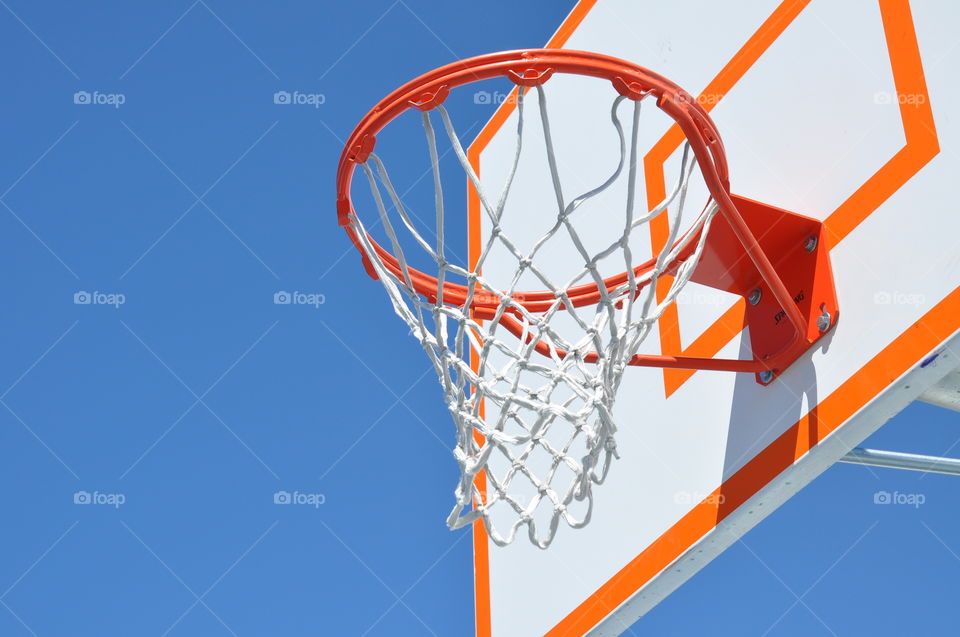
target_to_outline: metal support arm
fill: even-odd
[[[867,449],[863,448],[855,448],[842,458],[840,462],[881,467],[954,475],[960,475],[960,459]]]

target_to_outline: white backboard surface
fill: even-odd
[[[841,317],[829,335],[766,388],[750,374],[634,368],[627,370],[616,406],[619,454],[607,482],[596,488],[593,521],[583,529],[562,528],[548,551],[520,539],[504,549],[491,545],[478,525],[475,531],[477,633],[498,636],[619,634],[724,549],[960,363],[949,348],[960,327],[960,218],[952,208],[960,165],[960,87],[956,80],[960,49],[955,47],[960,4],[899,0],[790,0],[655,2],[648,0],[593,0],[580,2],[548,45],[612,54],[664,74],[701,100],[717,124],[726,146],[733,193],[826,221]],[[557,77],[546,83],[561,174],[589,184],[613,155],[606,117],[613,90],[594,81]],[[644,352],[749,358],[749,337],[742,331],[743,300],[692,284],[660,324]],[[484,184],[499,184],[514,149],[515,106],[505,103],[469,149]],[[657,165],[657,143],[667,128],[647,129],[641,139],[648,185]],[[518,185],[519,206],[535,210],[544,191]],[[529,241],[541,227],[520,215],[509,231]],[[484,267],[488,279],[509,276],[492,261]]]

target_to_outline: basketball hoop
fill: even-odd
[[[436,370],[458,432],[454,454],[462,472],[448,526],[455,529],[480,519],[493,542],[509,544],[524,525],[532,542],[544,549],[553,539],[561,519],[574,528],[588,523],[592,508],[592,485],[602,483],[616,454],[614,406],[621,379],[627,366],[720,370],[754,373],[761,384],[769,384],[830,329],[839,315],[821,222],[730,194],[725,150],[713,121],[693,97],[665,77],[623,60],[589,52],[543,49],[490,54],[447,65],[410,82],[390,94],[363,119],[348,140],[337,171],[338,220],[360,252],[367,272],[385,286],[394,308],[424,348]],[[545,87],[556,73],[607,79],[613,87],[610,118],[619,139],[620,156],[615,170],[605,181],[573,198],[564,197],[550,130]],[[753,358],[741,360],[637,353],[661,316],[690,281],[745,297]],[[444,104],[453,88],[501,76],[517,84],[517,150],[498,199],[490,198],[467,157]],[[436,238],[431,242],[418,230],[375,150],[378,132],[410,108],[421,112],[435,188]],[[525,100],[536,94],[552,190],[543,203],[554,208],[555,223],[530,249],[521,249],[503,228],[503,216],[522,148]],[[452,263],[444,246],[444,203],[433,114],[435,111],[490,225],[485,244],[471,264]],[[640,214],[634,209],[638,158],[637,138],[641,104],[652,103],[671,118],[686,139],[675,185],[663,201]],[[619,180],[626,180],[623,224],[614,240],[598,251],[587,248],[571,221],[574,213]],[[352,206],[351,183],[356,167],[363,168],[390,250],[377,243]],[[634,263],[630,235],[660,215],[668,215],[670,234],[662,249],[642,263]],[[585,264],[575,275],[559,281],[536,262],[542,246],[558,237],[573,244],[569,259]],[[516,264],[512,279],[504,286],[483,276],[483,267],[494,246]],[[680,232],[691,176],[698,171],[709,193],[685,231]],[[405,248],[415,248],[435,263],[436,275],[411,267]],[[614,258],[623,265],[620,274],[603,277],[600,264]],[[620,118],[621,106],[633,104],[629,137]],[[538,280],[540,289],[517,289],[524,276]]]

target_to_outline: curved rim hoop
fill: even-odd
[[[530,87],[544,84],[556,73],[581,75],[610,80],[617,93],[635,101],[654,96],[658,107],[673,119],[686,136],[711,195],[724,215],[738,216],[730,196],[727,162],[720,136],[712,119],[692,96],[670,80],[648,69],[615,57],[584,51],[556,49],[531,49],[494,53],[461,60],[436,69],[405,84],[391,93],[374,107],[360,122],[347,141],[337,171],[337,205],[339,222],[346,230],[362,255],[367,273],[378,279],[349,223],[349,215],[354,213],[350,190],[355,167],[366,161],[376,145],[376,135],[393,120],[411,108],[423,111],[431,110],[445,100],[452,88],[492,78],[506,77],[519,86]],[[551,291],[515,292],[513,299],[530,312],[543,312],[557,299]],[[438,281],[436,277],[407,266],[407,271],[416,292],[433,301],[437,298]],[[567,290],[568,298],[575,307],[599,303],[601,296],[597,283],[588,283]],[[402,278],[403,270],[398,260],[369,236],[369,243],[388,271]],[[443,287],[444,302],[461,306],[467,300],[467,286],[445,281]],[[469,305],[471,310],[493,314],[499,302],[476,294]],[[603,280],[609,292],[622,284],[628,279],[627,271]],[[655,258],[635,267],[634,274],[640,275],[654,267]],[[681,262],[690,254],[680,254],[673,263]]]
[[[691,95],[665,77],[631,62],[591,52],[559,49],[532,49],[501,52],[470,58],[438,68],[398,88],[376,105],[361,121],[348,140],[337,168],[337,218],[358,250],[370,277],[379,278],[349,220],[354,213],[349,189],[356,166],[365,162],[376,145],[376,135],[391,121],[411,108],[427,112],[443,102],[452,88],[487,79],[505,77],[522,87],[540,86],[557,73],[574,74],[609,80],[620,95],[635,101],[654,96],[658,107],[676,122],[693,151],[704,180],[718,210],[773,297],[791,331],[775,338],[779,347],[760,358],[751,360],[636,354],[629,365],[670,368],[707,369],[757,373],[760,384],[769,384],[775,373],[783,370],[823,335],[813,308],[803,313],[731,197],[726,156],[718,130],[709,115]],[[406,273],[397,259],[369,236],[365,238],[387,271],[401,279],[407,274],[417,293],[436,303],[439,279],[406,265]],[[546,311],[557,299],[551,291],[515,292],[511,299],[532,313]],[[599,286],[595,282],[567,289],[567,298],[574,308],[598,303],[602,296]],[[809,283],[821,287],[825,301],[836,308],[836,294],[826,251],[823,255],[823,266]],[[468,308],[479,318],[493,318],[501,301],[481,296],[472,298]],[[442,288],[444,303],[464,305],[468,297],[468,286],[444,281]],[[607,292],[614,290],[628,278],[627,271],[602,280]],[[681,251],[665,271],[669,273],[690,256],[690,250]],[[523,332],[505,311],[500,322],[516,334]],[[655,267],[653,258],[633,270],[639,276]],[[784,210],[765,207],[781,215],[797,215]],[[771,331],[769,325],[757,326],[756,333]],[[822,224],[817,222],[815,234],[822,234]],[[830,326],[836,322],[835,310]]]

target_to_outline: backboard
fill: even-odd
[[[477,633],[481,635],[617,635],[958,364],[960,318],[960,219],[950,207],[960,166],[960,91],[955,78],[960,49],[954,48],[960,6],[904,0],[767,0],[669,3],[646,0],[582,0],[547,45],[600,52],[629,60],[667,76],[699,99],[720,128],[730,165],[732,192],[825,221],[842,316],[829,335],[766,388],[752,374],[643,368],[627,369],[616,406],[620,457],[596,495],[593,519],[583,530],[562,529],[547,552],[520,541],[503,548],[492,546],[479,523],[474,530]],[[735,358],[749,356],[743,299],[691,284],[659,320],[649,352]],[[607,148],[609,98],[577,79],[550,81],[550,114],[562,174],[590,183]],[[507,98],[467,152],[483,183],[499,184],[512,157],[516,105]],[[651,202],[662,187],[665,161],[678,152],[664,126],[645,130],[641,138],[645,192]],[[470,199],[471,246],[483,240],[485,226],[474,196]],[[518,207],[536,208],[539,194],[520,188]],[[530,214],[509,229],[522,240],[525,222],[536,237]],[[490,260],[484,274],[507,276]],[[650,243],[666,230],[653,223]],[[530,591],[550,591],[547,605]],[[554,254],[558,268],[567,256]]]

